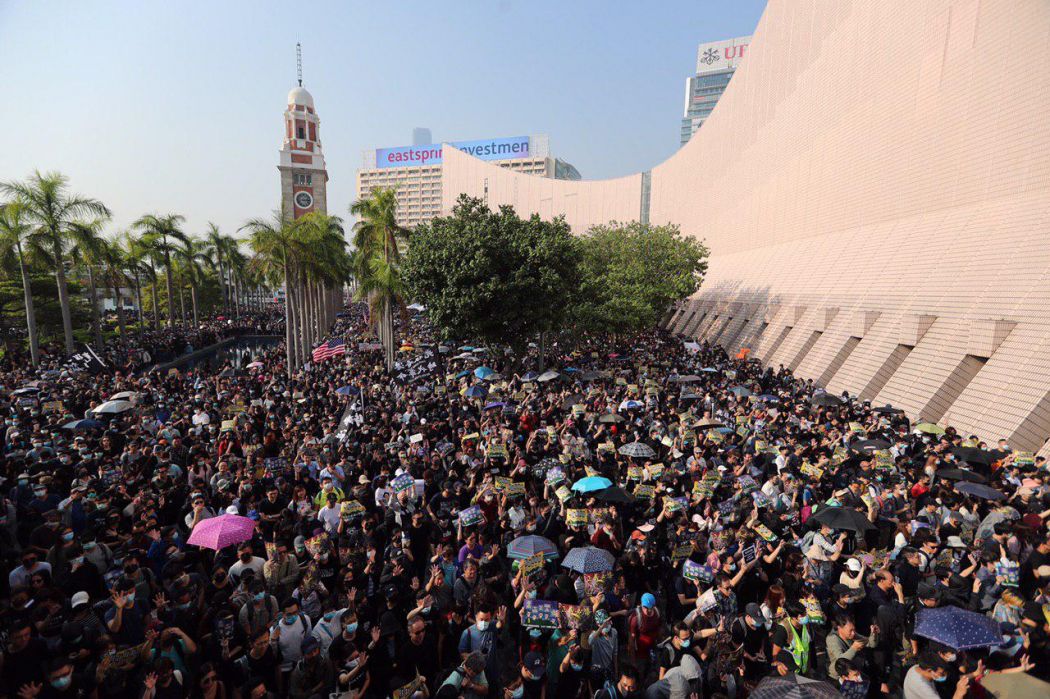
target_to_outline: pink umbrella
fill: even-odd
[[[186,543],[216,550],[252,539],[255,528],[255,521],[246,517],[230,514],[223,515],[206,519],[198,523],[192,531]]]

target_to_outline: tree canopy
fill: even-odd
[[[682,235],[677,225],[657,226],[632,222],[624,224],[613,222],[593,227],[578,239],[581,247],[581,286],[572,306],[571,321],[574,329],[603,332],[627,332],[655,326],[672,304],[695,293],[699,287],[707,268],[708,251],[702,242]]]
[[[544,221],[537,216],[522,220],[509,206],[491,212],[480,199],[461,196],[450,216],[436,218],[412,231],[402,267],[411,297],[427,307],[429,317],[447,339],[472,338],[488,343],[502,343],[520,350],[540,333],[559,329],[567,316],[567,303],[580,284],[580,248],[564,220]]]

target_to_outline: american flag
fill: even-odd
[[[313,350],[312,355],[313,361],[318,362],[328,358],[340,355],[345,354],[346,350],[345,342],[341,339],[330,339]]]

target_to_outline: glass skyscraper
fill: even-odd
[[[681,121],[680,145],[685,145],[710,114],[721,95],[725,90],[741,60],[746,54],[751,38],[748,36],[702,44],[698,48],[696,74],[686,79],[685,101],[683,117]]]

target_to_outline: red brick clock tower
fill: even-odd
[[[302,85],[301,60],[299,60],[299,84],[288,93],[286,109],[284,113],[284,139],[280,154],[281,193],[282,211],[285,217],[295,220],[312,211],[326,212],[326,186],[328,178],[319,135],[319,119],[316,113],[312,96]]]

